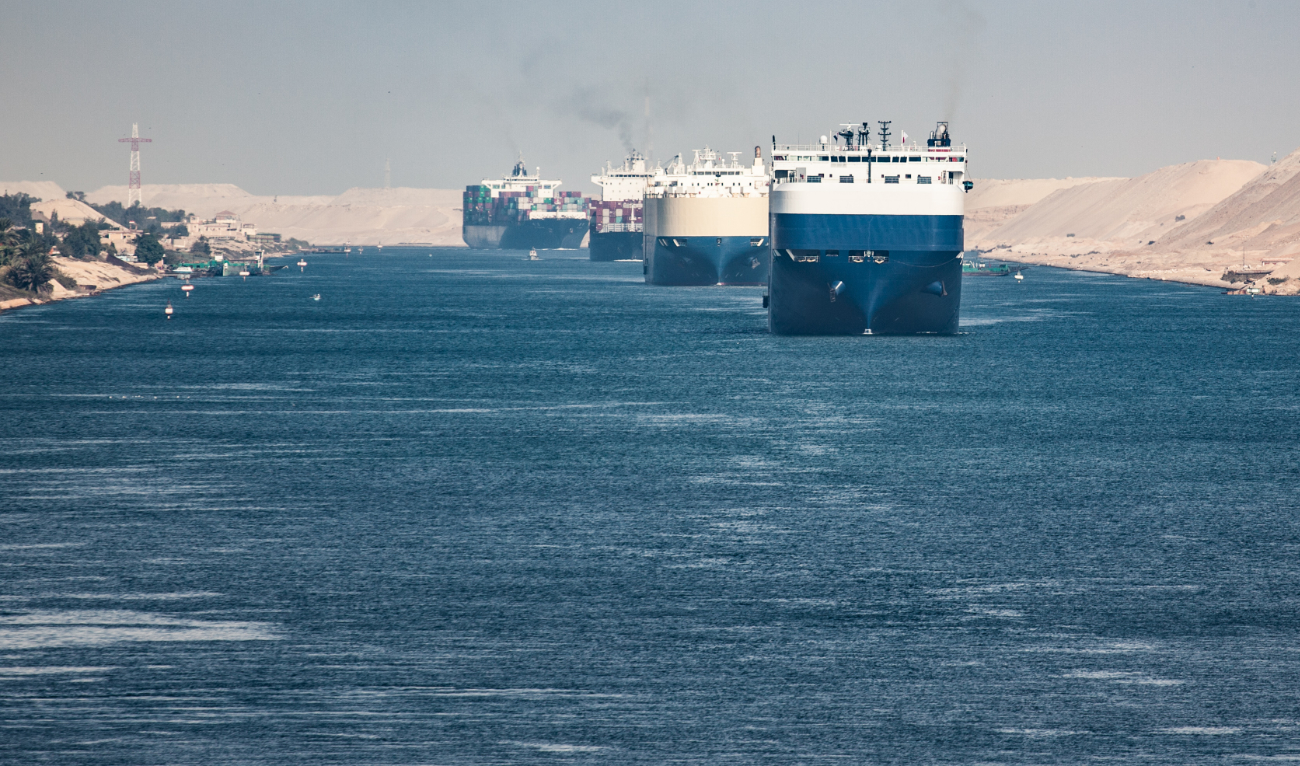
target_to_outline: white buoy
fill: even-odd
[[[247,269],[244,269],[239,272],[239,274],[245,282],[250,273]]]
[[[305,271],[305,267],[307,263],[305,259],[301,259],[297,264],[300,268],[300,272]]]
[[[1023,281],[1024,277],[1023,277],[1022,273],[1018,272],[1014,275],[1014,278],[1018,281]]]
[[[194,290],[194,286],[192,284],[186,283],[181,288],[187,299],[190,297],[190,293]]]
[[[172,304],[168,301],[165,311],[166,319],[171,320],[173,316],[174,310]]]

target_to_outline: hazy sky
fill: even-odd
[[[126,181],[129,150],[117,142],[135,121],[153,142],[143,150],[143,183],[226,182],[260,194],[334,194],[354,186],[382,186],[385,158],[391,158],[393,186],[455,188],[506,172],[518,154],[570,188],[593,190],[587,178],[607,160],[621,161],[626,145],[652,149],[658,160],[702,146],[752,153],[755,144],[813,138],[844,122],[893,119],[895,132],[923,138],[937,120],[950,119],[954,138],[969,145],[976,178],[1137,175],[1168,164],[1218,156],[1266,161],[1300,147],[1300,1],[1284,0],[1229,2],[988,2],[944,0],[878,3],[652,2],[528,3],[286,2],[47,2],[0,0],[5,42],[0,48],[0,180],[54,180],[65,188],[89,190]]]

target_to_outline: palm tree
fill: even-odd
[[[14,254],[15,248],[19,240],[16,232],[10,219],[0,217],[0,266],[4,266],[10,262]]]
[[[19,259],[8,267],[5,277],[7,281],[15,287],[37,293],[51,292],[53,286],[49,284],[55,275],[55,269],[47,253],[34,253]]]

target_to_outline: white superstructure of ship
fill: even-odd
[[[591,181],[602,189],[601,199],[589,202],[590,222],[589,249],[591,261],[642,259],[643,211],[644,190],[655,172],[648,167],[646,159],[634,149],[619,168],[610,163],[598,174],[591,176]]]
[[[644,229],[646,281],[655,285],[761,284],[766,282],[769,178],[760,150],[756,146],[752,165],[739,162],[740,152],[728,152],[730,159],[725,161],[720,153],[707,147],[696,151],[689,165],[678,154],[666,168],[656,170],[645,190]]]

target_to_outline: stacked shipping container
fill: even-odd
[[[499,225],[529,220],[532,213],[573,213],[587,215],[589,200],[576,191],[559,191],[548,197],[541,197],[536,186],[527,186],[525,191],[501,191],[497,197],[492,197],[490,187],[483,185],[469,185],[463,194],[464,223],[478,225]]]
[[[642,232],[642,200],[590,200],[589,205],[592,233],[621,232]]]

